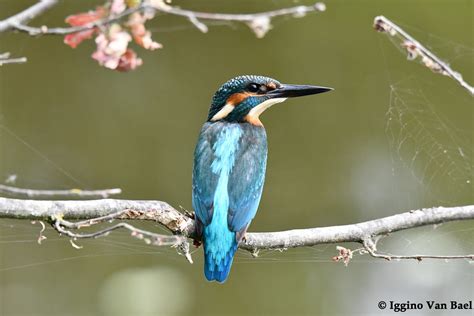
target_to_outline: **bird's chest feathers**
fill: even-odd
[[[224,128],[220,131],[213,146],[214,160],[212,161],[211,168],[212,172],[219,178],[214,196],[214,214],[213,219],[220,218],[227,220],[227,212],[229,204],[228,187],[229,176],[234,166],[236,159],[236,154],[238,153],[240,140],[243,133],[241,127],[236,124]]]

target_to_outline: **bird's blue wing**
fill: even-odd
[[[261,127],[257,127],[248,125],[244,138],[242,138],[240,148],[229,179],[228,187],[229,197],[228,224],[231,231],[239,232],[246,228],[257,212],[258,207],[262,193],[265,175],[267,155],[267,146],[265,130]]]
[[[209,123],[205,123],[199,136],[194,155],[193,184],[192,201],[194,210],[198,219],[206,226],[211,223],[213,211],[213,204],[214,196],[218,180],[218,176],[212,172],[211,167],[212,161],[214,160],[213,143],[215,140]]]
[[[254,217],[257,211],[263,188],[267,155],[266,131],[261,127],[249,125],[245,126],[245,132],[239,142],[238,150],[235,154],[235,160],[229,176],[228,189],[229,200],[228,219],[228,226],[231,231],[240,232],[247,226]],[[215,158],[213,147],[221,126],[217,124],[206,123],[202,128],[195,151],[194,158],[193,181],[193,207],[197,217],[206,227],[212,221],[214,197],[218,181],[218,175],[212,172],[211,166]]]

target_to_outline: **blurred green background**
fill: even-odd
[[[472,204],[472,173],[473,117],[472,96],[449,78],[435,74],[417,62],[408,62],[398,43],[372,30],[373,17],[382,14],[392,19],[462,73],[467,81],[473,83],[473,1],[340,1],[327,0],[327,12],[302,17],[274,19],[272,31],[259,40],[245,24],[211,23],[209,33],[203,35],[183,18],[161,15],[147,24],[164,49],[152,52],[136,48],[145,65],[131,73],[118,73],[99,66],[90,57],[95,45],[91,40],[72,50],[57,36],[30,37],[19,33],[0,33],[0,51],[28,57],[28,63],[0,67],[0,183],[12,174],[17,175],[16,186],[42,189],[122,187],[126,199],[159,199],[191,210],[191,174],[194,145],[214,91],[225,81],[239,74],[263,74],[287,83],[314,84],[335,87],[332,93],[289,101],[274,107],[262,116],[269,138],[269,157],[265,188],[259,212],[249,231],[270,231],[354,223],[422,207]],[[335,244],[263,253],[256,259],[243,251],[238,252],[229,281],[223,285],[206,282],[202,272],[202,249],[194,250],[195,263],[191,265],[173,249],[157,248],[131,238],[127,232],[118,232],[102,239],[76,242],[84,248],[75,250],[67,240],[48,229],[43,244],[36,243],[40,227],[29,222],[1,219],[0,224],[0,315],[374,315],[394,313],[377,309],[379,300],[406,302],[474,300],[474,264],[464,261],[387,262],[357,255],[348,267],[330,260],[336,253]],[[399,254],[465,254],[474,252],[474,230],[470,221],[395,233],[379,242],[379,250]],[[243,13],[314,3],[310,1],[203,1],[174,1],[175,5],[201,11]],[[60,26],[67,15],[92,9],[102,1],[65,1],[30,24]],[[35,1],[0,0],[0,19],[19,11]],[[448,311],[423,310],[411,315],[442,315]],[[135,224],[157,232],[163,229],[151,223]],[[455,315],[472,315],[472,311],[457,311]],[[360,245],[344,244],[353,250]]]

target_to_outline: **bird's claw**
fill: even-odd
[[[187,209],[180,205],[179,207],[186,217],[190,218],[194,220],[196,219],[195,217],[195,213],[191,211],[187,210]]]

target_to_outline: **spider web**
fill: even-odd
[[[440,202],[456,203],[459,199],[467,196],[472,190],[472,141],[469,137],[469,133],[453,125],[434,108],[435,104],[427,97],[423,89],[419,87],[416,79],[412,78],[390,86],[390,96],[388,109],[386,114],[387,118],[386,131],[390,146],[394,173],[401,168],[408,170],[424,189]]]
[[[411,63],[413,58],[395,37],[386,36],[397,49],[408,58],[406,67],[415,68],[410,75],[389,70],[395,67],[387,67],[389,82],[389,96],[385,130],[389,143],[392,161],[393,175],[408,172],[418,182],[420,191],[435,202],[451,205],[472,201],[472,180],[473,176],[472,99],[466,91],[449,78],[432,72],[417,57],[416,64]],[[437,36],[433,34],[426,34],[407,25],[399,24],[438,56],[450,56],[450,62],[455,70],[457,65],[463,65],[471,70],[474,49]],[[387,51],[394,48],[381,47],[386,65],[390,63]],[[464,75],[469,75],[468,70]]]

